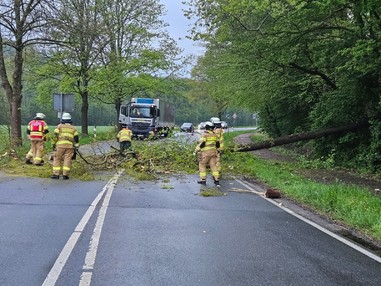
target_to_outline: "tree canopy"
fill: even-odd
[[[193,38],[205,40],[207,50],[204,60],[199,61],[198,71],[202,70],[205,77],[205,84],[216,89],[216,95],[222,99],[231,96],[234,104],[248,106],[259,113],[262,128],[273,137],[277,137],[302,132],[334,127],[366,120],[370,123],[369,128],[363,131],[335,137],[328,137],[314,141],[314,150],[317,156],[328,156],[335,152],[335,160],[369,168],[378,168],[381,162],[380,129],[380,62],[381,10],[378,1],[345,1],[341,0],[303,1],[288,0],[286,1],[198,0],[187,1],[189,8],[186,15],[197,19],[193,32]]]
[[[167,24],[162,20],[165,10],[163,5],[154,0],[113,1],[109,0],[62,0],[56,1],[34,0],[25,1],[5,0],[0,3],[0,78],[9,105],[12,145],[17,146],[22,144],[21,125],[21,110],[23,95],[23,85],[28,85],[23,77],[25,70],[29,70],[28,80],[33,82],[34,92],[31,88],[27,91],[37,93],[42,102],[52,102],[52,93],[72,93],[80,97],[82,133],[87,134],[88,122],[89,98],[115,104],[117,109],[119,103],[136,92],[147,91],[165,92],[164,88],[170,88],[171,84],[164,84],[162,79],[180,71],[186,59],[180,55],[181,51],[166,30]],[[26,69],[25,62],[28,55],[27,51],[28,47],[35,57],[29,61]]]
[[[51,6],[49,1],[39,0],[19,1],[5,0],[0,2],[0,78],[9,106],[9,113],[11,117],[11,142],[13,146],[20,146],[22,142],[21,129],[21,110],[23,81],[24,53],[27,47],[46,42],[44,35],[44,29],[49,25],[48,17],[46,17],[46,12]],[[14,59],[8,62],[10,56]]]

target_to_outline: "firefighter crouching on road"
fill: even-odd
[[[213,123],[214,127],[214,133],[218,136],[220,144],[220,146],[217,150],[217,163],[216,161],[217,168],[221,177],[221,155],[223,154],[224,148],[224,132],[221,123],[220,119],[217,117],[213,117],[209,120]]]
[[[50,177],[53,179],[59,179],[61,171],[61,162],[63,161],[62,171],[63,179],[65,180],[69,179],[69,175],[71,168],[72,164],[72,160],[75,153],[75,149],[79,147],[79,139],[76,127],[72,125],[71,115],[68,113],[63,113],[61,120],[61,124],[56,127],[54,131],[55,138],[54,139],[55,142],[53,146],[55,150],[54,154],[53,165],[53,175]]]
[[[216,165],[217,157],[217,150],[220,146],[219,140],[217,135],[213,131],[214,125],[210,122],[206,122],[205,129],[206,129],[201,138],[194,152],[195,156],[198,152],[200,153],[198,157],[199,163],[199,170],[200,180],[197,182],[200,184],[206,184],[206,167],[208,163],[212,172],[213,179],[215,185],[219,186],[219,172]]]
[[[118,132],[117,137],[120,147],[120,152],[122,153],[126,150],[132,149],[131,148],[131,142],[132,132],[128,127],[127,125],[123,124],[122,127],[122,129]]]
[[[27,133],[31,143],[31,148],[27,154],[25,160],[25,164],[34,164],[37,166],[43,166],[44,144],[46,140],[46,134],[49,133],[48,126],[44,120],[46,116],[42,113],[37,113],[33,120],[28,123],[27,129]]]

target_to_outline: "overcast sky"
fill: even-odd
[[[202,47],[197,46],[197,44],[192,41],[185,38],[189,33],[188,31],[191,27],[193,23],[184,16],[182,9],[185,9],[189,6],[183,5],[181,2],[184,0],[160,0],[160,2],[166,6],[167,14],[163,19],[171,26],[167,27],[167,28],[172,38],[178,42],[178,46],[184,49],[184,54],[202,55],[204,51]]]

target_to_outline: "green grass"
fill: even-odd
[[[210,197],[225,196],[228,194],[223,192],[220,189],[216,188],[205,188],[200,190],[199,195],[205,197]]]
[[[161,187],[161,189],[166,189],[171,190],[169,189],[173,189],[175,188],[171,185],[167,184],[162,184]]]
[[[89,126],[88,131],[88,135],[82,134],[80,132],[80,127],[77,127],[77,129],[80,134],[79,133],[80,144],[83,145],[91,143],[98,141],[102,141],[116,138],[117,132],[116,128],[113,126],[97,126],[96,129],[96,134],[94,131],[94,126]]]
[[[1,169],[11,175],[17,176],[18,175],[34,177],[40,177],[45,178],[50,177],[52,170],[51,171],[52,166],[48,162],[48,154],[52,153],[52,142],[51,137],[53,133],[55,126],[49,126],[49,131],[45,145],[45,154],[44,159],[46,162],[44,166],[40,167],[24,164],[24,160],[25,156],[29,150],[30,146],[29,140],[26,137],[26,126],[22,126],[23,143],[21,147],[16,148],[11,155],[8,131],[5,126],[0,126],[0,155],[9,154],[0,158]],[[80,145],[82,145],[97,141],[101,141],[115,138],[116,132],[113,126],[105,126],[97,127],[97,136],[94,138],[93,130],[93,126],[89,126],[89,135],[79,135]],[[71,175],[77,179],[84,180],[90,180],[94,179],[94,169],[90,166],[86,164],[78,158],[74,160]],[[81,127],[77,127],[78,132]]]
[[[80,145],[83,145],[99,141],[107,140],[116,138],[117,131],[114,126],[96,126],[96,134],[94,134],[94,126],[89,126],[87,135],[81,133],[81,126],[76,126],[79,137]],[[9,131],[6,125],[0,125],[0,151],[9,149],[10,147]],[[51,145],[52,140],[51,139],[53,135],[54,130],[56,126],[51,124],[49,127],[49,132],[47,136],[46,148],[50,150],[52,143]],[[22,135],[23,145],[29,145],[29,139],[28,141],[26,130],[27,126],[23,125],[22,128]]]
[[[52,175],[52,165],[48,161],[46,157],[44,158],[45,164],[41,166],[28,165],[24,163],[25,156],[29,149],[30,148],[23,147],[16,149],[16,153],[11,156],[5,156],[0,158],[1,170],[5,172],[10,175],[17,176],[48,178]],[[74,177],[77,179],[86,181],[87,180],[93,180],[94,176],[93,171],[85,164],[78,160],[74,160],[70,174],[70,176]],[[45,152],[46,155],[48,152]]]
[[[314,209],[321,214],[338,221],[358,230],[375,239],[381,241],[381,198],[371,193],[368,189],[353,185],[349,185],[342,183],[327,184],[316,182],[299,175],[297,170],[301,168],[297,163],[285,163],[271,162],[264,160],[258,159],[249,153],[232,153],[226,152],[223,158],[223,172],[230,172],[255,178],[260,181],[265,183],[271,187],[279,190],[287,197],[296,201],[304,205]],[[230,133],[230,138],[226,136],[225,140],[231,144],[234,135]]]
[[[9,132],[8,127],[4,125],[0,125],[0,149],[2,152],[3,154],[8,148],[9,150],[10,143],[9,136]]]

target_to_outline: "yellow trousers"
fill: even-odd
[[[72,158],[75,152],[74,148],[67,148],[57,147],[57,148],[54,155],[53,164],[53,175],[57,175],[59,176],[61,172],[61,164],[63,165],[62,168],[62,175],[67,176],[70,172],[72,164]]]
[[[209,164],[214,180],[219,180],[219,173],[217,165],[217,151],[215,150],[206,150],[208,151],[203,151],[199,153],[199,171],[200,179],[202,180],[206,180],[207,170],[207,165]]]
[[[35,164],[40,164],[42,161],[43,156],[44,152],[44,141],[32,140],[31,141],[31,148],[27,154],[26,157],[26,159],[31,161]]]

